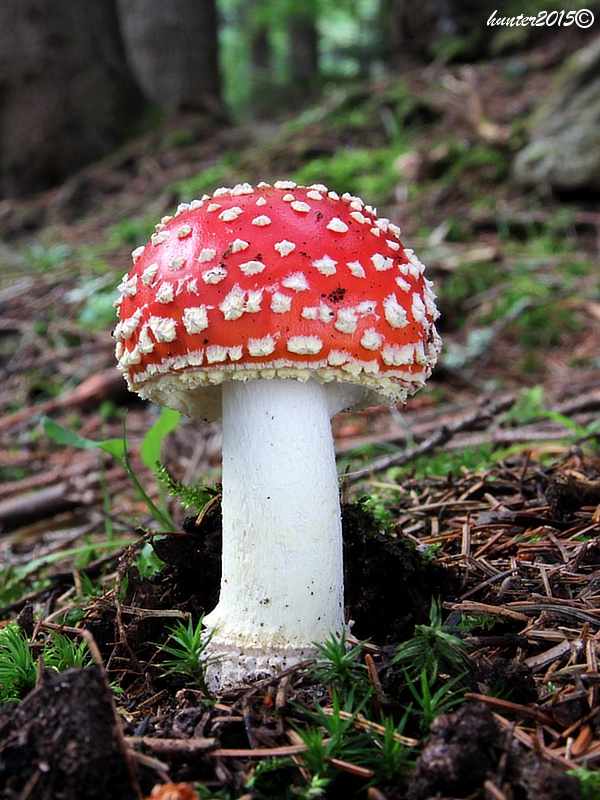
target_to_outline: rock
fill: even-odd
[[[530,142],[516,157],[513,167],[513,176],[518,183],[525,185],[547,184],[557,190],[600,190],[600,37],[575,54],[567,63],[559,75],[555,88],[541,104],[532,121],[530,129]]]

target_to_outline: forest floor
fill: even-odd
[[[512,180],[511,160],[526,138],[525,121],[576,43],[558,36],[544,46],[476,65],[427,67],[359,85],[330,88],[320,103],[294,117],[222,127],[194,117],[171,122],[41,196],[0,203],[0,686],[0,795],[7,798],[144,798],[200,798],[366,797],[370,800],[423,800],[430,797],[541,800],[600,797],[600,670],[600,456],[597,437],[600,402],[600,287],[597,267],[600,237],[597,197],[558,197],[543,186],[525,190]],[[336,668],[306,662],[276,678],[208,699],[190,663],[169,672],[164,645],[173,626],[193,624],[216,602],[220,573],[220,517],[216,501],[194,525],[174,498],[165,498],[146,453],[162,445],[162,460],[182,484],[219,480],[220,434],[216,426],[181,421],[171,432],[161,428],[158,410],[129,396],[114,363],[112,300],[133,248],[146,241],[155,221],[182,202],[223,185],[291,177],[362,195],[403,228],[403,239],[426,263],[439,297],[445,354],[428,387],[402,410],[377,408],[333,420],[343,488],[347,611],[357,652]],[[94,665],[58,673],[42,664],[57,632],[87,643]],[[10,699],[11,668],[19,659],[2,634],[16,618],[30,645]],[[121,439],[126,416],[127,460],[111,456]],[[164,533],[164,520],[174,519],[176,532]],[[23,673],[34,664],[33,684]]]

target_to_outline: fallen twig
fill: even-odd
[[[489,423],[496,417],[510,408],[514,402],[514,397],[503,398],[481,405],[465,416],[450,424],[444,425],[417,446],[388,456],[384,456],[373,460],[369,466],[349,473],[346,477],[346,481],[351,484],[361,480],[376,472],[382,471],[394,466],[402,466],[439,447],[447,442],[458,433],[478,426],[484,423]]]

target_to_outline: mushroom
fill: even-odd
[[[179,207],[173,217],[163,217],[147,245],[133,251],[134,266],[119,287],[116,357],[131,391],[197,419],[222,420],[223,438],[222,486],[223,548],[220,600],[203,621],[212,634],[210,652],[219,657],[209,669],[209,685],[221,689],[276,672],[316,653],[315,645],[344,632],[342,537],[339,492],[330,418],[340,410],[403,402],[423,385],[436,362],[441,343],[434,324],[438,314],[431,282],[424,277],[422,263],[400,241],[398,228],[357,197],[338,194],[319,184],[302,188],[289,180],[273,184],[241,184]]]

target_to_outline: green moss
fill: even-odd
[[[232,155],[226,158],[222,157],[217,164],[204,170],[190,178],[174,183],[170,187],[179,197],[182,202],[188,202],[201,197],[206,193],[212,194],[215,189],[221,186],[231,186],[244,180],[243,176],[235,176],[230,167],[235,159]]]
[[[487,263],[481,264],[465,263],[460,265],[441,282],[436,287],[439,300],[439,307],[443,309],[445,317],[454,318],[455,323],[460,326],[468,320],[471,314],[475,299],[499,285],[505,280],[505,276],[495,264]]]
[[[481,178],[495,183],[505,180],[509,173],[510,162],[507,154],[498,148],[484,141],[480,141],[473,145],[469,142],[457,140],[445,140],[437,145],[433,144],[432,150],[437,150],[439,155],[433,166],[432,177],[445,186],[454,186],[465,173],[476,173]],[[474,181],[474,186],[480,191],[479,181]]]
[[[400,153],[396,147],[372,149],[364,148],[344,148],[337,151],[331,156],[315,158],[305,164],[292,175],[292,179],[303,185],[310,185],[314,183],[324,183],[332,189],[342,192],[348,191],[363,198],[367,202],[382,202],[389,197],[393,186],[398,176],[394,169],[394,162]]]

